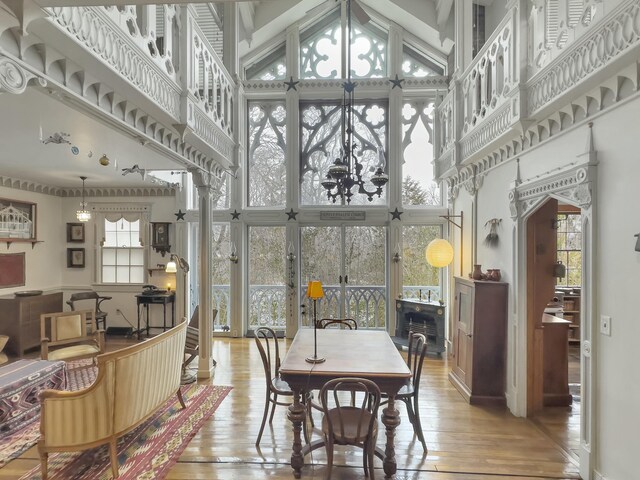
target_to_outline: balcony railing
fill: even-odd
[[[195,10],[188,6],[162,5],[117,6],[113,7],[53,7],[48,9],[49,21],[74,41],[110,67],[112,71],[141,92],[157,107],[161,108],[170,117],[162,119],[167,126],[182,129],[181,133],[193,133],[197,148],[209,155],[212,150],[227,159],[232,160],[234,144],[233,118],[235,83],[198,25]],[[126,100],[139,104],[139,98],[126,98],[131,92],[117,91]],[[93,65],[83,65],[89,75]],[[73,53],[68,53],[72,61],[76,60]]]
[[[264,326],[284,330],[286,323],[287,286],[255,285],[250,287],[249,296],[249,330]],[[346,300],[346,316],[357,320],[360,328],[376,328],[381,329],[386,327],[386,290],[384,286],[349,286],[345,288]],[[218,311],[214,324],[215,330],[228,330],[230,317],[229,304],[229,286],[219,285],[212,288],[213,304]],[[317,303],[317,318],[340,317],[341,287],[337,285],[323,286],[325,297]],[[440,300],[440,286],[404,286],[403,291],[403,298],[421,298],[425,301],[429,294],[432,301]],[[301,325],[310,327],[313,315],[313,304],[302,290],[299,305],[305,305],[306,314],[302,315]]]

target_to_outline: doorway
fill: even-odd
[[[301,262],[301,282],[305,285],[312,280],[318,280],[323,284],[324,297],[317,305],[317,318],[354,318],[358,323],[358,328],[386,329],[386,300],[387,296],[386,247],[387,230],[384,226],[335,225],[337,226],[304,226],[300,228]],[[301,289],[300,305],[305,305],[301,319],[301,326],[312,326],[311,315],[304,315],[305,311],[312,312],[312,307],[305,295],[305,289]]]
[[[579,461],[581,400],[580,377],[581,366],[580,351],[580,313],[582,282],[582,217],[580,208],[549,197],[526,220],[527,302],[527,414],[549,438],[566,451],[574,460]]]

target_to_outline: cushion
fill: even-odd
[[[2,351],[9,339],[9,337],[5,335],[0,335],[0,352],[2,352]]]
[[[82,319],[81,315],[75,314],[76,315],[60,316],[55,319],[56,325],[56,340],[64,340],[82,337],[83,336],[82,323]]]
[[[6,354],[2,353],[0,353],[0,365],[6,363],[8,360],[8,358]]]
[[[99,348],[93,345],[75,345],[68,347],[62,348],[50,351],[47,359],[51,361],[56,360],[62,360],[84,356],[96,355],[99,354]]]

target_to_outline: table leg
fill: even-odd
[[[387,407],[382,410],[381,420],[386,428],[386,436],[387,438],[385,450],[385,457],[383,462],[383,466],[385,474],[385,478],[391,478],[397,472],[397,466],[395,456],[394,440],[396,427],[400,424],[400,418],[398,410],[395,407],[395,396],[390,395]]]
[[[141,306],[139,302],[138,301],[137,308],[137,334],[138,340],[140,340],[141,332],[140,326],[141,324]]]
[[[291,459],[291,465],[294,470],[294,478],[301,478],[301,470],[304,464],[304,457],[302,454],[302,447],[301,434],[303,421],[305,421],[305,408],[301,401],[301,395],[300,391],[294,390],[293,403],[288,409],[288,418],[292,423],[294,436]]]
[[[149,337],[150,327],[149,309],[149,305],[148,302],[145,306],[146,312],[146,336]]]
[[[163,303],[163,332],[166,331],[167,328],[166,323],[166,306],[168,305],[165,303],[167,302]]]

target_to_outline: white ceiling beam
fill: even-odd
[[[200,0],[173,0],[169,1],[163,0],[35,0],[37,4],[43,7],[77,6],[109,6],[113,5],[117,6],[132,5],[144,5],[167,4],[178,4],[201,3],[210,3],[210,1]],[[242,2],[247,3],[247,0],[222,0],[225,2]],[[262,0],[262,2],[269,2],[276,1],[278,0]]]

